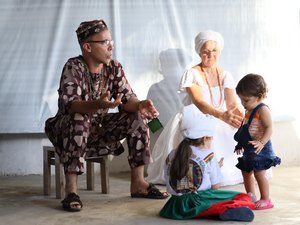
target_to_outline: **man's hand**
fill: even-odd
[[[110,98],[110,92],[108,91],[104,93],[100,96],[100,104],[101,108],[114,108],[120,105],[121,104],[122,104],[121,100],[123,96],[123,94],[117,94],[117,99],[116,97],[115,101],[111,101],[109,100]]]
[[[152,101],[150,100],[143,100],[142,102],[141,100],[138,106],[138,109],[141,114],[142,118],[144,119],[146,118],[151,120],[159,115],[159,114],[155,107],[154,106]]]

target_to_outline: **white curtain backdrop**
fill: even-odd
[[[80,54],[75,32],[81,21],[104,18],[110,28],[115,42],[114,57],[122,63],[128,78],[140,99],[151,97],[159,110],[161,120],[164,125],[180,106],[180,98],[176,92],[180,78],[184,69],[198,62],[198,58],[194,51],[194,37],[199,31],[211,29],[220,32],[225,38],[225,47],[221,56],[220,65],[227,70],[231,71],[237,81],[243,76],[251,72],[261,74],[265,77],[269,85],[268,103],[272,109],[275,119],[283,120],[289,117],[300,115],[297,97],[299,97],[300,53],[300,24],[299,15],[300,5],[299,0],[192,0],[185,1],[178,0],[26,0],[1,1],[0,10],[0,84],[0,133],[43,133],[45,120],[57,112],[57,89],[62,68],[67,59]]]

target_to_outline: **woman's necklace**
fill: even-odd
[[[207,77],[208,77],[207,73],[203,68],[201,63],[200,65],[201,71],[203,72],[206,82],[207,83],[210,95],[211,104],[215,107],[218,108],[221,106],[223,97],[222,89],[222,85],[220,80],[220,76],[217,67],[216,70],[218,83],[219,87],[220,95],[219,103],[217,106],[214,102],[212,93],[212,89]]]

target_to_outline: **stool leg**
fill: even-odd
[[[57,199],[61,199],[64,198],[65,191],[64,189],[65,185],[63,173],[64,173],[62,163],[61,165],[59,157],[55,152],[55,173],[56,193],[56,197]]]
[[[101,183],[102,193],[104,194],[108,194],[110,192],[109,187],[109,174],[108,159],[107,157],[103,157],[100,163],[101,175]]]
[[[87,176],[86,174],[87,178],[87,190],[94,190],[94,163],[90,161],[86,161],[86,170]]]
[[[43,187],[44,195],[50,195],[51,189],[51,171],[50,156],[50,152],[44,146],[43,149]]]

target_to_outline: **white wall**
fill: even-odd
[[[300,121],[292,120],[290,121],[283,121],[279,122],[279,121],[274,123],[274,132],[272,136],[273,146],[276,153],[281,159],[282,161],[281,165],[284,166],[300,166],[300,150],[299,152],[300,144],[300,134],[299,123]]]

